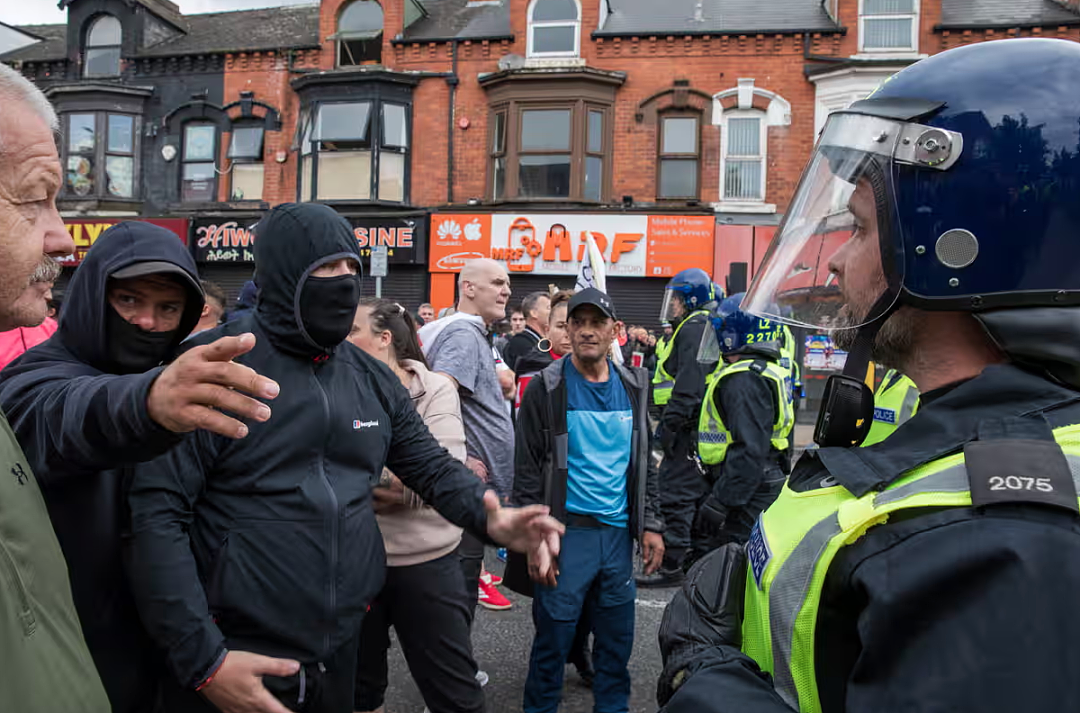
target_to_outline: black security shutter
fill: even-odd
[[[393,265],[389,265],[388,276],[382,279],[382,297],[397,302],[415,315],[420,304],[428,301],[429,287],[429,276],[426,265]],[[362,281],[361,290],[362,296],[371,297],[375,296],[376,279],[366,275]]]
[[[618,316],[628,326],[640,326],[649,329],[659,329],[660,324],[659,315],[668,278],[660,278],[608,277],[607,288]]]
[[[203,263],[198,266],[200,279],[215,283],[225,290],[227,297],[226,311],[233,309],[243,284],[252,278],[254,271],[254,265],[247,263],[236,263],[232,264],[218,263]]]

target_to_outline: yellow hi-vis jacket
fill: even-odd
[[[801,713],[821,713],[815,669],[815,632],[824,583],[830,566],[842,547],[853,543],[873,527],[885,523],[892,513],[920,508],[972,507],[972,496],[963,452],[933,461],[907,472],[882,491],[872,491],[858,498],[840,485],[806,492],[794,492],[785,485],[776,501],[760,516],[747,545],[748,565],[741,649],[773,677],[774,685],[782,698]],[[1054,430],[1054,435],[1068,462],[1074,484],[1080,482],[1080,424]],[[990,478],[990,490],[1020,490],[1027,486],[1045,490],[1045,479],[1010,477]]]
[[[653,379],[653,400],[656,405],[663,406],[669,402],[675,385],[675,377],[665,370],[665,364],[673,349],[680,330],[694,315],[700,314],[705,315],[709,314],[707,310],[697,310],[682,320],[669,339],[664,343],[658,341],[656,347],[657,367]]]
[[[790,397],[790,372],[776,363],[760,359],[744,359],[730,364],[722,361],[715,371],[710,375],[700,414],[698,428],[698,454],[704,464],[715,465],[724,461],[727,450],[733,441],[733,436],[723,421],[715,401],[716,390],[724,379],[738,373],[751,372],[758,374],[772,385],[775,398],[777,416],[773,425],[771,443],[779,452],[787,449],[791,432],[794,426],[794,414],[792,401]]]
[[[867,446],[881,442],[890,435],[901,425],[911,418],[918,411],[920,392],[910,378],[891,368],[882,380],[874,397],[874,416],[870,431],[862,445]]]

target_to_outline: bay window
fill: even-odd
[[[371,100],[337,102],[320,102],[309,108],[302,119],[301,158],[299,195],[301,201],[376,201],[407,202],[407,178],[410,129],[408,107],[403,104]]]
[[[556,199],[601,202],[606,198],[610,159],[611,123],[609,107],[580,100],[574,102],[554,103],[511,102],[493,110],[491,136],[491,194],[494,200],[535,199]]]
[[[136,167],[137,123],[135,115],[108,112],[74,112],[64,115],[65,133],[64,147],[66,174],[64,193],[67,198],[106,199],[110,198],[131,199],[136,195]]]

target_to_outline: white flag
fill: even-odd
[[[603,257],[590,232],[584,231],[586,248],[584,256],[575,286],[575,292],[591,287],[606,293],[606,271]],[[612,344],[610,351],[610,356],[615,363],[621,365],[623,361],[621,349],[616,339]]]
[[[589,287],[593,287],[606,293],[606,278],[603,258],[591,234],[585,231],[586,248],[584,256],[575,286],[575,292]]]

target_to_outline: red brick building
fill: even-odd
[[[1080,40],[1080,14],[1074,0],[549,0],[326,0],[315,6],[184,16],[166,0],[69,0],[69,25],[21,28],[42,41],[1,56],[47,87],[63,113],[86,111],[94,92],[137,93],[142,105],[137,195],[121,201],[64,195],[68,215],[188,217],[194,242],[217,239],[225,249],[243,236],[206,228],[253,220],[267,205],[296,200],[325,200],[353,221],[363,248],[382,241],[392,249],[385,293],[413,306],[426,297],[442,307],[453,299],[454,273],[468,256],[493,255],[508,261],[516,294],[574,280],[585,232],[594,236],[606,257],[613,296],[630,321],[652,322],[666,276],[689,265],[702,266],[735,288],[752,274],[785,210],[825,116],[867,94],[892,73],[925,56],[962,44],[1008,37],[1045,36]],[[186,192],[186,149],[197,137],[186,127],[213,124],[213,185]],[[115,75],[87,74],[87,66],[114,51],[93,37],[93,22],[110,13],[122,19]],[[204,84],[199,97],[167,88],[163,74]],[[258,137],[235,130],[255,123],[264,128]],[[223,274],[220,260],[207,271]]]

